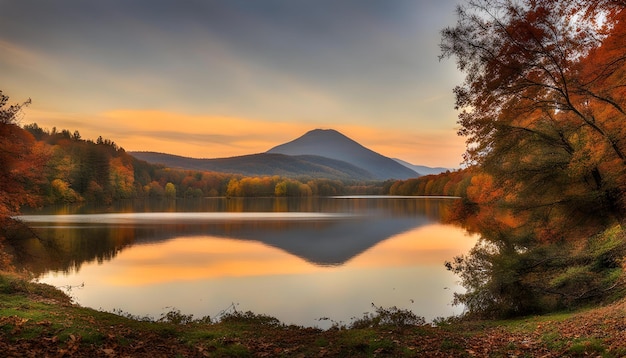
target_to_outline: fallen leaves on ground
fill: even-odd
[[[158,329],[136,328],[131,323],[112,326],[87,317],[67,317],[68,322],[82,320],[94,330],[98,339],[90,341],[48,320],[35,321],[13,315],[0,317],[0,352],[7,357],[163,357],[181,356],[188,357],[240,356],[269,357],[283,356],[288,357],[392,356],[421,357],[529,357],[594,356],[620,357],[626,355],[626,299],[614,304],[575,314],[565,319],[534,318],[497,325],[490,322],[459,322],[440,327],[423,326],[417,327],[381,327],[356,330],[338,329],[323,330],[289,326],[260,327],[252,325],[228,329],[226,335],[218,337],[214,325],[178,325],[153,323]]]

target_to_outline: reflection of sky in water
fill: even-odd
[[[239,304],[238,309],[273,315],[284,322],[325,328],[331,325],[329,321],[317,322],[316,318],[329,317],[336,321],[350,322],[351,317],[360,317],[364,312],[373,311],[371,303],[385,307],[395,306],[410,309],[428,319],[460,313],[461,308],[450,306],[453,292],[463,290],[456,284],[457,278],[443,268],[444,261],[469,250],[475,241],[458,228],[437,224],[433,224],[403,233],[380,243],[341,266],[327,267],[315,265],[278,249],[257,242],[198,236],[181,238],[144,245],[136,245],[120,252],[114,260],[101,264],[93,263],[83,264],[80,272],[67,275],[48,273],[40,280],[56,286],[85,284],[85,288],[72,290],[72,294],[80,304],[110,311],[120,309],[138,315],[158,316],[172,306],[194,316],[214,315],[234,302]]]
[[[87,208],[64,208],[55,215],[25,215],[21,217],[47,238],[58,251],[31,242],[30,250],[39,260],[30,263],[32,272],[45,272],[39,280],[56,286],[76,286],[84,282],[84,288],[73,289],[71,293],[81,305],[112,311],[118,309],[140,316],[150,315],[156,318],[173,307],[196,317],[213,316],[234,303],[239,304],[236,309],[272,315],[287,323],[309,326],[330,327],[331,321],[316,321],[322,317],[349,323],[352,317],[361,317],[364,312],[373,312],[372,303],[377,306],[406,308],[428,319],[460,313],[461,307],[450,307],[453,292],[463,290],[455,282],[459,279],[445,269],[444,262],[468,251],[477,241],[458,227],[439,224],[439,216],[450,200],[404,198],[379,200],[358,197],[344,200],[203,200],[188,208],[180,201],[121,208],[114,212],[91,211]]]

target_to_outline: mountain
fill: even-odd
[[[254,154],[227,158],[207,159],[191,158],[162,153],[150,152],[128,152],[136,158],[152,163],[160,164],[173,168],[240,174],[246,176],[270,176],[322,178],[340,180],[367,180],[407,179],[419,176],[417,172],[389,158],[375,152],[365,147],[335,130],[327,130],[315,129],[292,141],[275,147],[264,153]]]
[[[265,152],[271,154],[282,154],[291,156],[308,155],[312,155],[324,157],[350,163],[367,171],[375,178],[379,180],[394,179],[406,179],[419,176],[419,174],[413,170],[404,166],[390,158],[386,157],[367,148],[337,131],[331,130],[315,129],[292,141],[275,147]]]
[[[430,167],[418,165],[414,165],[405,161],[401,160],[402,159],[393,158],[393,160],[397,162],[406,167],[415,171],[421,175],[424,175],[439,174],[447,171],[451,169],[448,168],[438,167]]]
[[[304,176],[314,178],[322,178],[340,180],[374,180],[378,179],[366,170],[345,162],[329,158],[311,155],[290,156],[282,154],[263,153],[226,158],[210,159],[199,159],[154,152],[128,152],[136,158],[152,163],[161,164],[167,167],[193,170],[197,170],[239,174],[246,176],[270,176],[277,175],[287,177],[299,177]]]

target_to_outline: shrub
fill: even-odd
[[[402,328],[409,326],[420,326],[426,323],[424,318],[416,315],[412,311],[404,309],[400,309],[394,306],[390,308],[377,307],[376,305],[372,304],[375,309],[375,313],[365,313],[363,317],[355,320],[351,323],[350,328],[354,329],[387,326]]]

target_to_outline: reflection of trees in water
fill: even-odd
[[[53,214],[86,214],[92,212],[297,212],[354,213],[357,217],[325,220],[287,220],[255,221],[231,219],[222,221],[121,225],[89,224],[40,224],[34,228],[40,237],[21,241],[17,260],[23,267],[38,275],[50,270],[65,272],[79,269],[84,262],[103,262],[113,259],[121,250],[132,245],[159,242],[177,237],[203,235],[262,242],[319,265],[339,265],[380,242],[392,236],[432,222],[438,222],[451,203],[450,199],[399,199],[269,198],[243,199],[210,198],[205,200],[151,201],[142,200],[122,202],[108,208],[93,208],[88,205],[66,206],[45,209],[42,213]]]
[[[66,273],[79,270],[83,263],[96,261],[100,263],[111,260],[123,249],[131,245],[134,241],[136,233],[134,229],[129,227],[86,226],[60,229],[55,227],[33,228],[39,237],[33,237],[13,243],[15,247],[15,260],[21,268],[26,269],[34,274],[39,275],[47,271],[58,271]]]
[[[352,198],[348,199],[337,197],[279,198],[223,198],[214,198],[165,200],[152,199],[140,200],[123,200],[108,206],[102,206],[91,204],[60,205],[48,207],[34,212],[36,214],[53,214],[57,215],[66,214],[119,213],[148,212],[307,212],[350,213],[366,212],[376,210],[389,215],[407,216],[412,215],[424,215],[437,221],[455,199],[443,199],[439,198],[421,199],[407,197],[403,199],[363,198]]]
[[[488,207],[470,209],[458,207],[452,212],[462,216],[456,217],[468,231],[480,233],[481,237],[477,244],[468,254],[454,258],[451,262],[446,263],[448,269],[460,276],[463,286],[468,290],[464,294],[455,294],[455,302],[464,304],[471,313],[495,317],[523,315],[546,312],[551,310],[576,306],[606,298],[624,288],[622,261],[626,253],[626,242],[620,226],[604,231],[602,225],[582,225],[573,218],[558,223],[559,231],[543,222],[534,220],[541,210],[536,208],[533,212],[498,210]]]

